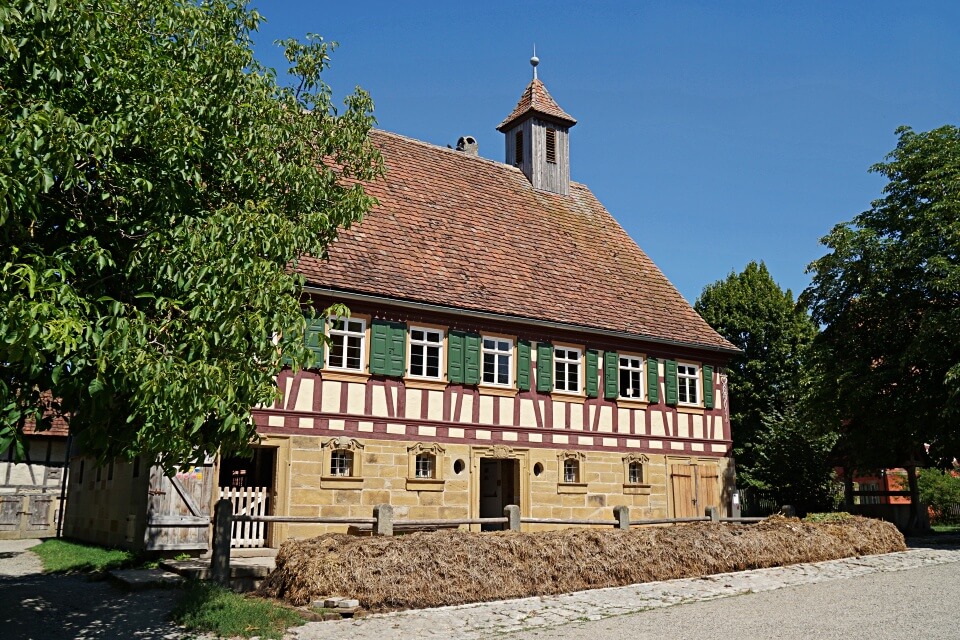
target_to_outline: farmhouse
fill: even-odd
[[[67,527],[75,514],[78,529],[97,530],[99,542],[154,541],[172,516],[166,501],[180,495],[199,528],[216,495],[233,496],[240,511],[292,516],[370,517],[373,505],[390,503],[397,518],[458,519],[502,516],[506,504],[519,505],[522,516],[540,518],[609,518],[615,505],[628,505],[637,518],[702,516],[707,505],[726,507],[732,486],[731,447],[724,366],[736,349],[706,324],[586,187],[570,180],[570,136],[576,120],[561,109],[535,74],[516,106],[497,128],[504,136],[505,162],[480,158],[474,138],[465,135],[452,150],[381,131],[370,133],[384,160],[385,176],[366,188],[380,203],[360,224],[342,233],[325,258],[307,258],[299,266],[308,283],[305,303],[320,309],[345,302],[351,315],[316,321],[308,339],[321,366],[311,370],[281,372],[277,383],[283,394],[274,406],[256,408],[255,417],[262,440],[253,459],[224,459],[217,466],[163,480],[156,469],[125,482],[124,492],[133,492],[119,513],[90,495],[94,480],[73,479]],[[346,530],[348,525],[275,523],[252,543],[276,546],[285,539]],[[182,539],[153,546],[179,549],[190,542]]]

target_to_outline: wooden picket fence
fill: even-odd
[[[237,515],[248,516],[256,519],[235,519],[232,523],[230,544],[231,548],[257,548],[266,546],[268,521],[258,519],[268,514],[269,489],[265,487],[221,487],[220,492],[220,498],[229,500],[233,508],[233,513]]]

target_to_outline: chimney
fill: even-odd
[[[474,156],[478,156],[478,144],[475,138],[471,136],[462,136],[457,140],[456,150]]]

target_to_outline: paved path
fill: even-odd
[[[904,552],[717,575],[704,578],[651,583],[547,597],[530,598],[379,615],[353,620],[313,623],[291,630],[290,637],[300,640],[321,640],[325,639],[384,640],[388,638],[437,638],[480,639],[518,631],[516,638],[648,637],[689,639],[693,633],[664,636],[666,621],[696,616],[695,608],[685,606],[674,611],[666,608],[685,603],[722,604],[705,602],[741,595],[746,597],[732,599],[746,602],[741,608],[752,612],[761,632],[744,634],[742,625],[711,609],[703,615],[712,615],[699,630],[708,630],[716,637],[797,638],[841,637],[816,632],[793,635],[781,635],[783,616],[790,612],[802,632],[804,623],[796,586],[847,609],[846,594],[856,603],[885,592],[889,599],[903,598],[911,580],[922,582],[933,574],[933,584],[940,584],[947,597],[941,597],[938,589],[921,588],[917,593],[951,624],[960,605],[956,587],[960,572],[960,550],[953,548],[916,548]],[[879,617],[864,615],[849,620],[850,628],[877,638],[875,620],[883,620],[883,611],[873,611]],[[905,634],[901,633],[881,637],[892,638],[912,637],[923,638],[948,637],[926,634],[922,628]],[[831,628],[831,619],[812,610],[807,615],[824,629]],[[871,597],[856,594],[863,584],[873,589]],[[762,597],[759,604],[751,605],[747,599]],[[823,590],[812,585],[827,585]]]
[[[25,549],[38,544],[39,540],[0,541],[0,637],[4,640],[65,640],[95,638],[133,638],[149,640],[186,638],[183,630],[169,622],[169,615],[179,590],[153,590],[142,592],[125,592],[104,581],[92,581],[83,576],[41,574],[42,566],[37,556]]]

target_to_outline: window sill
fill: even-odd
[[[320,487],[323,489],[348,489],[359,490],[363,488],[363,477],[351,476],[325,476],[320,478]]]
[[[586,494],[588,485],[587,483],[558,483],[558,494]]]
[[[444,485],[445,481],[443,479],[423,478],[406,478],[406,490],[411,491],[429,491],[442,492],[444,489]]]
[[[704,415],[704,409],[700,406],[691,405],[687,406],[679,405],[676,408],[679,413],[691,414],[696,415]]]
[[[586,402],[586,395],[578,394],[571,392],[555,391],[550,394],[553,400],[582,404]]]
[[[359,371],[335,370],[329,370],[325,369],[321,371],[321,379],[324,380],[351,382],[365,382],[370,378],[369,374]]]
[[[627,483],[623,485],[623,491],[625,495],[651,495],[651,485],[647,484],[633,484]]]
[[[649,401],[635,399],[623,398],[618,398],[616,401],[618,407],[628,409],[645,409],[649,406]]]
[[[518,392],[516,388],[506,387],[500,387],[481,384],[478,388],[480,395],[496,396],[503,397],[513,397],[517,396]]]
[[[446,381],[442,380],[419,378],[404,378],[404,387],[412,389],[418,389],[437,390],[441,391],[445,390],[448,385]]]

